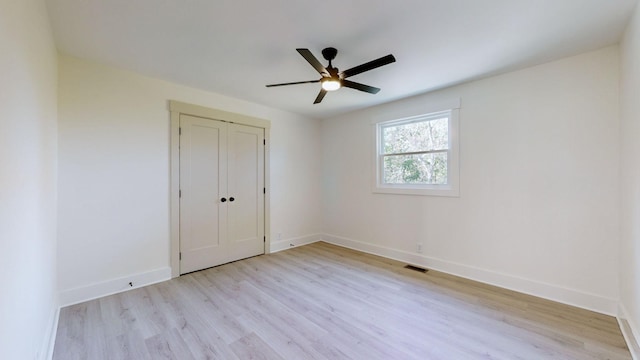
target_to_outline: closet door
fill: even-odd
[[[230,247],[230,261],[246,258],[264,253],[264,151],[264,129],[235,124],[229,124],[228,129],[228,192],[229,196],[228,213],[228,239]]]
[[[227,178],[227,138],[226,133],[227,123],[189,116],[181,114],[180,121],[180,236],[180,274],[186,273],[225,263],[229,256],[229,246],[226,238],[227,214],[226,198]]]
[[[185,115],[180,115],[180,273],[182,274],[265,253],[264,252],[264,129]]]

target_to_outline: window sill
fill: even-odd
[[[451,186],[434,186],[428,187],[418,186],[414,187],[408,186],[379,186],[372,189],[372,193],[385,194],[407,195],[430,196],[453,197],[459,197],[459,190]]]

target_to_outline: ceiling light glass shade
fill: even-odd
[[[328,78],[324,80],[323,80],[321,85],[324,90],[329,91],[333,91],[337,90],[341,87],[341,83],[338,79]]]

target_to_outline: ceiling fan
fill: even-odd
[[[341,72],[332,65],[332,60],[336,57],[338,50],[332,47],[329,47],[322,50],[322,54],[325,60],[329,62],[328,66],[324,67],[312,53],[310,50],[303,48],[296,49],[318,72],[322,77],[317,80],[303,81],[266,85],[266,87],[271,87],[300,84],[309,83],[321,83],[321,89],[313,104],[320,103],[328,91],[332,91],[337,90],[342,87],[346,87],[373,94],[378,93],[381,89],[348,80],[349,77],[392,63],[396,61],[395,57],[390,54],[385,56],[354,67]]]

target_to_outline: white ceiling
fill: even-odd
[[[329,0],[321,1],[289,0],[47,0],[57,46],[61,52],[178,83],[318,118],[323,118],[494,74],[525,67],[603,47],[617,42],[637,0]],[[321,50],[329,45],[340,50],[333,65],[343,70],[391,53],[398,62],[349,78],[354,81],[382,88],[378,94],[373,95],[346,88],[327,95],[321,104],[312,104],[319,90],[319,84],[306,84],[266,89],[265,84],[318,79],[319,75],[294,49],[309,48],[324,65]]]

